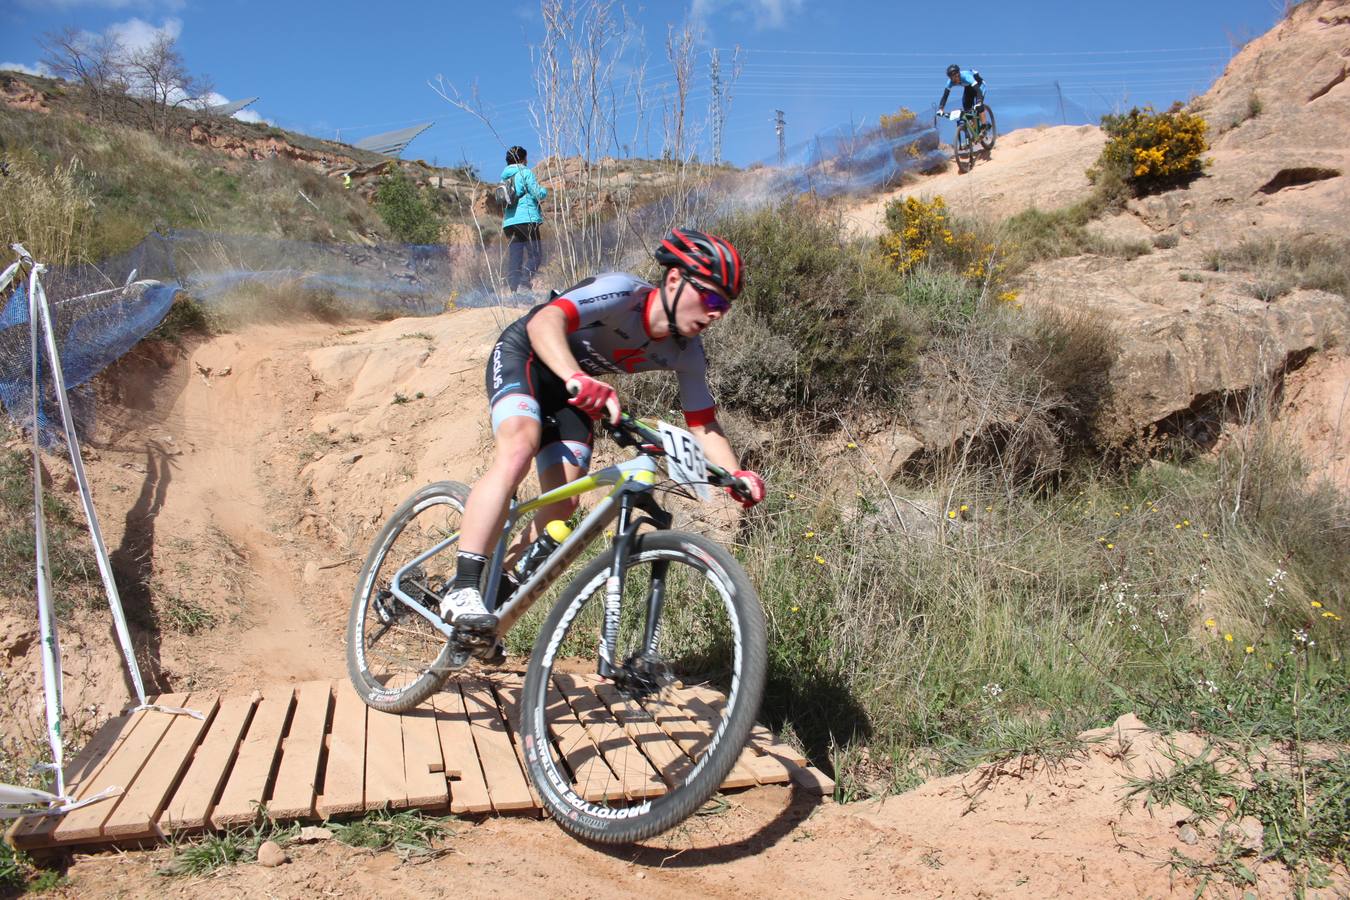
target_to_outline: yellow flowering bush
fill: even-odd
[[[880,128],[883,133],[892,136],[903,134],[913,129],[917,117],[914,111],[906,107],[902,106],[895,114],[884,114],[880,116],[879,123]]]
[[[968,281],[983,282],[995,285],[1002,283],[1005,269],[999,248],[975,233],[962,228],[953,220],[943,197],[937,196],[928,201],[911,196],[893,202],[886,208],[885,219],[889,230],[879,238],[881,256],[891,266],[903,274],[910,273],[925,262],[944,266]]]
[[[1138,191],[1167,186],[1199,174],[1205,163],[1201,155],[1209,148],[1206,137],[1207,123],[1199,116],[1185,111],[1176,103],[1170,110],[1159,113],[1150,106],[1132,109],[1128,114],[1103,116],[1102,126],[1109,138],[1097,162],[1088,173],[1093,182],[1114,176],[1122,179]]]

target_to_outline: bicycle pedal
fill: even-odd
[[[499,640],[488,646],[477,648],[471,654],[486,666],[499,666],[504,665],[507,659],[507,655],[504,643]]]

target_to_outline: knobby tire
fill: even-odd
[[[681,775],[662,772],[668,791],[659,797],[588,801],[579,794],[580,778],[575,786],[557,729],[550,730],[548,709],[552,701],[554,721],[563,722],[568,714],[566,701],[560,701],[554,666],[567,647],[596,649],[598,612],[603,613],[606,581],[614,557],[604,551],[573,579],[547,617],[532,652],[523,688],[521,735],[528,773],[543,804],[562,828],[580,839],[602,844],[627,844],[663,832],[688,818],[718,790],[737,761],[758,715],[765,677],[765,629],[761,604],[743,569],[727,551],[706,537],[662,530],[643,534],[634,543],[625,591],[664,568],[667,590],[695,598],[691,607],[726,614],[730,635],[691,638],[711,641],[709,648],[731,640],[731,664],[720,706],[703,706],[704,712],[721,715],[700,753],[677,757]],[[675,654],[672,670],[685,664],[706,666],[705,672],[719,671],[713,653],[666,649],[679,638],[681,623],[709,621],[710,617],[681,618],[669,599],[662,616],[658,652]],[[655,697],[623,695],[622,712],[644,719],[654,709],[674,709],[675,693],[663,691]],[[617,708],[618,688],[601,687]],[[625,648],[621,645],[614,661],[623,663]],[[624,625],[637,633],[641,624]]]
[[[379,532],[357,578],[346,634],[348,671],[356,691],[367,705],[384,712],[401,713],[411,710],[439,689],[450,673],[450,643],[422,617],[398,601],[392,601],[399,616],[391,626],[381,626],[373,601],[402,563],[434,545],[425,532],[409,535],[410,540],[392,560],[388,556],[407,528],[421,517],[424,523],[432,516],[444,517],[457,530],[457,518],[462,515],[470,488],[460,483],[446,481],[429,484],[413,494],[396,509]],[[404,641],[393,652],[411,653],[402,672],[373,672],[372,664],[386,649],[378,644],[387,638],[391,642]],[[454,553],[442,553],[426,563],[453,567]],[[453,573],[449,568],[437,572],[436,587],[441,586]]]

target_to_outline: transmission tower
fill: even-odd
[[[719,54],[715,47],[711,52],[711,61],[710,76],[712,95],[712,132],[713,144],[712,161],[713,165],[719,165],[721,161],[723,122],[723,109]]]
[[[786,126],[784,110],[779,109],[775,111],[775,131],[777,136],[778,146],[778,159],[779,165],[785,164],[786,156],[785,127]]]

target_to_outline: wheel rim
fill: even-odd
[[[433,665],[445,648],[447,638],[425,618],[392,596],[389,586],[394,573],[417,555],[459,530],[462,511],[454,497],[432,497],[415,508],[405,525],[387,539],[377,565],[373,566],[363,585],[363,601],[356,625],[356,645],[358,665],[373,686],[382,686],[387,693],[399,693],[418,681]],[[454,577],[455,555],[450,552],[442,552],[409,573],[402,581],[405,591],[433,611],[435,602],[419,589],[438,591]]]
[[[973,161],[973,146],[967,130],[963,127],[958,130],[956,138],[956,146],[955,150],[958,162],[960,165],[969,166]]]
[[[595,655],[603,612],[606,569],[587,582],[549,635],[540,669],[548,681],[545,707],[534,731],[549,738],[539,758],[544,777],[572,820],[604,820],[644,814],[656,805],[674,802],[674,795],[707,765],[725,737],[736,704],[741,702],[740,675],[745,655],[739,644],[740,627],[729,580],[718,576],[716,566],[683,557],[679,551],[647,550],[634,557],[625,586],[615,663],[622,668],[612,683],[601,683],[592,674],[560,674],[558,668],[595,672],[591,659],[577,665],[576,655]],[[641,644],[645,605],[655,563],[667,563],[666,598],[658,641],[659,661],[633,659]],[[604,721],[617,723],[632,739],[636,749],[616,734],[606,743]]]

